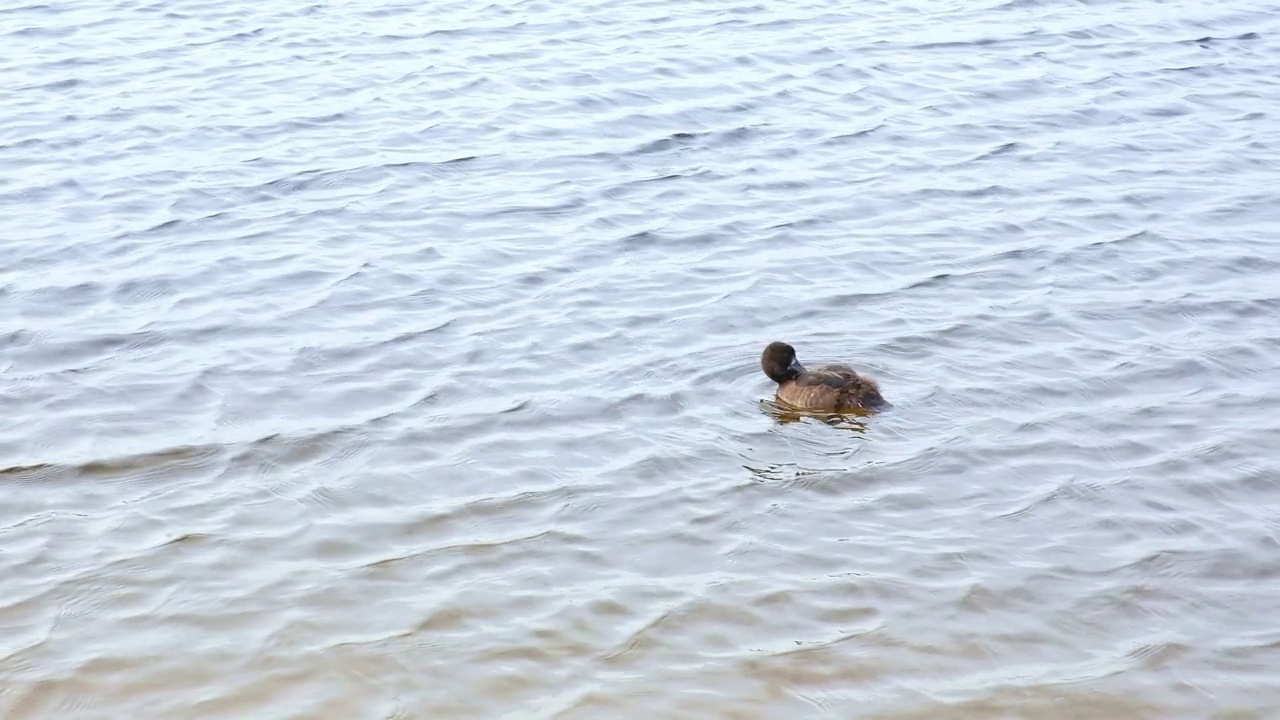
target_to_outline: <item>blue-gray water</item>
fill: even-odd
[[[1280,20],[1272,3],[1242,1],[732,2],[96,2],[38,5],[0,6],[0,718],[945,718],[1274,718],[1280,715],[1280,202]],[[879,378],[893,411],[842,426],[775,416],[757,354],[770,339],[790,340],[806,361],[843,360]]]

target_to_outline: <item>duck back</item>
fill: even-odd
[[[876,382],[870,378],[860,376],[857,372],[845,365],[829,364],[805,371],[794,379],[778,385],[777,397],[784,402],[799,409],[812,411],[839,412],[860,408],[867,409],[877,409],[885,404]]]

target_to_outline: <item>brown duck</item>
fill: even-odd
[[[877,384],[873,379],[861,376],[851,368],[837,364],[823,365],[808,371],[797,361],[794,347],[782,342],[772,342],[765,349],[761,358],[762,369],[768,377],[778,383],[777,398],[784,403],[802,411],[839,413],[857,409],[877,409],[889,405],[881,395]]]

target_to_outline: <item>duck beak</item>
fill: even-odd
[[[806,372],[803,366],[798,360],[793,358],[793,359],[788,367],[788,371],[798,374]]]

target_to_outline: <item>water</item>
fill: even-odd
[[[889,2],[849,3],[83,3],[0,7],[0,485],[0,716],[7,718],[1272,718],[1280,714],[1280,519],[1280,323],[1280,208],[1273,188],[1280,164],[1280,22],[1269,4],[1250,2]],[[880,379],[892,412],[836,425],[775,415],[757,354],[774,338],[795,343],[804,362],[846,361]]]

